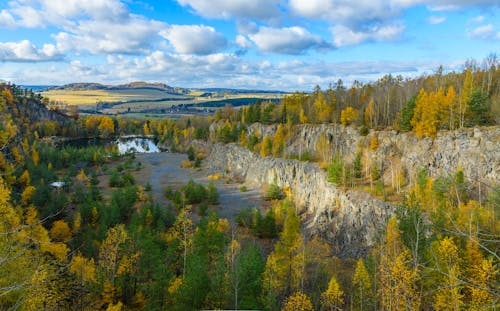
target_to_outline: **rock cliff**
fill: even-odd
[[[294,128],[292,137],[287,141],[286,156],[297,155],[306,151],[313,155],[317,153],[318,139],[323,135],[327,138],[330,154],[341,153],[348,163],[358,151],[364,154],[364,167],[376,163],[382,167],[382,177],[387,185],[394,181],[395,172],[404,175],[404,183],[411,184],[415,182],[415,176],[419,170],[425,167],[432,176],[445,176],[461,168],[469,180],[474,184],[498,185],[500,170],[500,127],[465,129],[454,131],[440,132],[435,139],[417,139],[413,133],[399,133],[395,131],[372,131],[366,136],[360,135],[357,129],[338,125],[302,125]],[[370,246],[374,245],[379,231],[384,229],[386,221],[394,213],[394,207],[364,192],[355,190],[343,190],[328,182],[326,174],[317,164],[268,157],[264,158],[242,147],[235,145],[214,144],[210,149],[206,163],[212,171],[228,172],[256,185],[275,183],[282,187],[290,187],[307,232],[321,235],[336,247],[339,255],[347,257],[363,255]],[[255,132],[272,136],[278,127],[255,124],[248,128],[249,133]],[[369,149],[370,140],[376,134],[380,145],[374,150]]]
[[[216,172],[228,172],[241,178],[247,182],[258,186],[274,183],[281,187],[290,187],[295,202],[307,232],[311,234],[320,234],[336,247],[339,255],[347,257],[355,257],[364,254],[368,248],[374,244],[379,230],[383,228],[385,223],[393,212],[394,208],[385,202],[378,200],[363,192],[354,190],[342,191],[327,181],[326,173],[315,164],[301,162],[294,160],[286,160],[269,157],[264,158],[246,149],[236,145],[215,144],[212,148],[206,160],[210,169]]]

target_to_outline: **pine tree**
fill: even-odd
[[[344,299],[343,297],[344,293],[340,287],[335,277],[336,276],[332,276],[329,282],[328,287],[322,294],[322,300],[321,302],[323,307],[327,308],[329,310],[341,310],[344,303]]]
[[[356,302],[358,305],[360,310],[367,310],[372,294],[372,287],[370,277],[367,270],[365,265],[363,259],[359,258],[357,262],[356,267],[353,278],[352,283],[355,288]]]

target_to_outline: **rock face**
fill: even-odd
[[[469,181],[485,183],[491,185],[498,184],[500,177],[500,126],[462,129],[454,131],[440,131],[435,139],[428,138],[419,139],[412,133],[399,133],[395,131],[372,131],[366,136],[361,136],[356,128],[327,124],[329,125],[304,125],[295,127],[293,136],[288,143],[287,151],[288,155],[299,155],[307,150],[313,157],[316,153],[318,142],[321,135],[325,135],[330,144],[331,154],[340,153],[349,161],[353,159],[357,151],[363,150],[371,160],[384,164],[386,174],[390,173],[391,165],[397,165],[406,173],[408,183],[421,169],[426,168],[432,177],[445,176],[456,171],[460,167]],[[257,130],[261,133],[271,134],[276,127],[257,124],[250,127],[249,132]],[[379,147],[373,151],[369,150],[370,138],[375,135],[378,137]]]
[[[268,157],[263,158],[240,146],[217,144],[212,147],[206,160],[211,170],[222,172],[228,171],[239,176],[248,182],[257,185],[276,183],[279,187],[290,187],[294,199],[308,233],[321,235],[335,246],[340,256],[349,257],[356,257],[364,254],[368,248],[374,244],[379,230],[384,228],[385,223],[393,212],[394,208],[385,202],[378,200],[363,192],[351,190],[347,191],[342,191],[327,181],[326,173],[314,164]]]
[[[361,136],[355,128],[336,125],[303,125],[294,128],[294,135],[287,143],[286,152],[288,156],[301,154],[306,151],[315,156],[319,137],[325,135],[328,141],[331,154],[341,153],[347,162],[351,161],[357,152],[363,152],[366,162],[383,166],[382,177],[388,186],[397,174],[404,174],[405,183],[414,183],[416,179],[415,175],[425,167],[432,176],[445,176],[461,168],[465,174],[466,178],[474,184],[498,185],[500,170],[500,127],[465,129],[439,133],[435,139],[417,139],[413,133],[399,133],[395,131],[372,131],[366,136]],[[394,211],[394,207],[363,192],[354,190],[342,190],[327,181],[326,173],[315,164],[269,157],[265,158],[237,145],[216,144],[211,148],[206,162],[213,171],[227,172],[238,175],[247,182],[259,185],[274,183],[282,187],[290,187],[307,232],[321,235],[336,247],[339,255],[346,257],[363,255],[369,247],[374,245],[376,237]],[[255,124],[248,129],[249,134],[255,132],[272,136],[278,127]],[[380,145],[374,150],[369,150],[370,140],[376,134]]]

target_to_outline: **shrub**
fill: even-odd
[[[242,192],[246,192],[247,191],[247,187],[243,185],[239,187],[239,190]]]
[[[270,184],[266,192],[264,199],[267,201],[276,200],[280,200],[284,198],[285,196],[281,188],[275,184]]]

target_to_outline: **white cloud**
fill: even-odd
[[[442,16],[430,16],[428,20],[430,24],[434,25],[443,23],[446,19],[446,17]]]
[[[446,11],[459,10],[472,7],[480,7],[484,8],[489,7],[498,7],[499,5],[498,0],[429,0],[425,1],[421,1],[428,5],[428,8],[433,11]]]
[[[334,39],[334,43],[336,47],[346,46],[359,44],[365,41],[393,41],[399,39],[401,35],[405,28],[401,25],[392,25],[377,27],[373,27],[369,29],[361,31],[356,31],[342,25],[338,25],[331,28]]]
[[[467,34],[469,38],[487,40],[500,40],[500,31],[495,30],[495,29],[492,24],[486,24],[488,25],[479,26],[471,30],[467,30]]]
[[[199,15],[212,18],[228,19],[234,17],[252,18],[255,19],[268,20],[274,18],[281,13],[280,12],[278,6],[281,0],[202,0],[177,0],[178,3],[184,6],[190,6]]]
[[[136,16],[132,16],[120,23],[115,23],[109,20],[82,20],[75,26],[68,29],[68,31],[61,32],[53,36],[56,41],[58,48],[63,51],[88,51],[95,54],[100,53],[119,53],[136,54],[143,53],[152,46],[157,39],[159,31],[166,26],[163,23],[144,19]]]
[[[220,33],[216,32],[213,27],[201,25],[173,25],[160,32],[161,35],[169,41],[177,52],[181,54],[197,54],[204,55],[214,53],[226,48],[227,42],[224,36]]]
[[[249,35],[250,39],[256,44],[261,51],[283,54],[300,54],[312,48],[317,49],[327,49],[332,47],[324,41],[320,36],[311,33],[305,29],[300,27],[273,28],[269,27],[260,27],[257,33]]]
[[[7,10],[4,9],[0,11],[0,27],[4,27],[11,28],[15,27],[16,25],[15,21],[13,17]]]
[[[483,15],[480,15],[476,17],[471,19],[470,22],[475,23],[480,23],[484,21],[485,19]]]
[[[29,40],[25,40],[18,42],[6,42],[0,43],[0,61],[23,62],[50,61],[62,59],[62,55],[58,53],[58,52],[55,46],[51,44],[45,44],[41,49],[37,49]]]
[[[253,46],[251,42],[244,36],[240,34],[236,37],[235,41],[236,45],[241,48],[244,49],[248,49],[252,47]]]

